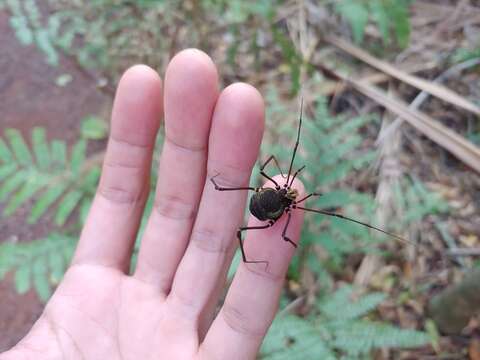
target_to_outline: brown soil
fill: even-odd
[[[28,138],[32,127],[37,126],[45,127],[49,138],[59,138],[71,143],[78,139],[81,119],[90,114],[102,114],[109,107],[110,99],[96,88],[95,81],[77,68],[69,59],[63,58],[57,68],[47,64],[43,55],[33,46],[22,46],[15,37],[8,23],[8,15],[0,11],[0,43],[2,47],[0,55],[0,132],[9,127],[19,129]],[[9,348],[25,335],[44,308],[32,290],[24,295],[18,295],[15,291],[10,273],[0,284],[0,352]],[[33,226],[25,226],[25,218],[28,214],[26,207],[19,210],[16,215],[7,219],[0,217],[0,241],[27,241],[40,238],[49,232],[48,219]],[[73,80],[64,87],[56,86],[55,81],[61,74],[70,74]]]

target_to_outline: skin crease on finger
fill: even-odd
[[[284,277],[295,248],[280,238],[286,218],[282,217],[271,229],[246,232],[245,249],[250,259],[269,260],[268,272],[262,267],[241,263],[228,292],[223,307],[212,322],[213,316],[236,242],[235,233],[238,226],[242,226],[247,191],[224,193],[215,190],[207,174],[221,173],[219,180],[225,184],[248,186],[252,167],[257,157],[263,130],[263,101],[257,90],[246,84],[231,85],[218,94],[216,69],[209,57],[198,50],[181,51],[171,64],[181,75],[169,73],[163,94],[162,83],[156,72],[145,66],[136,66],[129,69],[120,80],[112,114],[112,130],[99,189],[80,240],[73,263],[32,330],[14,349],[0,355],[0,360],[101,359],[118,360],[149,359],[254,359],[277,308]],[[166,104],[167,123],[173,140],[184,149],[182,161],[197,164],[195,157],[205,158],[195,171],[192,165],[175,174],[175,156],[166,170],[161,167],[160,176],[170,185],[184,173],[197,188],[189,200],[195,209],[192,226],[194,236],[187,224],[152,229],[150,248],[145,250],[150,264],[174,267],[153,270],[148,266],[143,267],[143,277],[130,276],[126,271],[143,209],[155,136],[163,111],[161,98],[178,99]],[[294,211],[288,233],[297,244],[303,219],[302,211]],[[160,286],[159,271],[172,271],[173,283],[170,294]],[[175,239],[186,242],[174,250],[164,243]],[[182,100],[189,97],[197,101],[191,112]],[[196,115],[203,116],[198,127],[190,126]],[[186,232],[186,239],[181,235],[178,231]],[[252,217],[249,224],[258,224]],[[302,191],[301,183],[294,183]]]

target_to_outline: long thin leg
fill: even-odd
[[[278,191],[280,188],[279,184],[272,178],[265,173],[264,171],[260,171],[260,174],[264,177],[271,181],[275,186]]]
[[[270,222],[266,225],[260,226],[244,227],[240,227],[237,231],[237,237],[239,241],[239,244],[242,256],[244,263],[263,263],[268,265],[268,261],[253,261],[247,260],[244,248],[244,244],[241,236],[241,232],[243,231],[261,229],[265,229],[271,227],[274,223],[275,222]]]
[[[389,232],[386,231],[366,223],[335,213],[316,209],[311,209],[293,205],[293,208],[301,209],[301,210],[318,213],[339,218],[353,222],[354,222],[367,227],[383,233],[392,237],[399,241],[412,246],[417,246],[416,244],[393,233]]]
[[[284,176],[280,168],[277,160],[274,155],[271,155],[263,164],[260,168],[260,174],[264,177],[271,181],[275,186],[277,190],[281,188],[280,187],[278,183],[271,177],[264,172],[264,169],[268,163],[270,163],[271,160],[274,160],[275,164],[276,164],[278,169],[279,169],[282,176],[283,178]]]
[[[288,185],[291,173],[291,172],[295,157],[299,143],[300,134],[302,122],[303,106],[303,99],[302,97],[301,102],[300,113],[298,130],[297,135],[296,143],[295,144],[292,157],[291,160],[287,177],[287,183]]]
[[[292,185],[294,180],[299,173],[304,170],[306,166],[304,165],[296,171],[293,175],[291,180],[289,184],[287,185],[289,189]]]
[[[218,174],[213,177],[210,178],[210,180],[214,185],[216,190],[221,191],[229,191],[242,190],[246,190],[259,191],[259,188],[249,187],[230,187],[232,188],[223,187],[219,186],[214,179],[220,174]]]
[[[297,244],[294,243],[290,238],[286,236],[286,232],[290,222],[291,218],[291,214],[289,211],[287,214],[288,216],[287,221],[284,228],[282,232],[282,238],[286,241],[290,243],[296,248],[297,248]]]
[[[294,204],[296,205],[302,202],[303,202],[309,198],[313,196],[321,196],[324,194],[318,193],[312,193],[308,195],[299,200],[295,201]]]
[[[282,177],[285,178],[285,176],[282,171],[281,169],[278,161],[274,155],[271,155],[263,164],[260,168],[260,171],[263,171],[267,164],[270,163],[271,160],[273,160]]]

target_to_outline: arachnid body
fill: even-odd
[[[249,212],[259,220],[267,222],[265,225],[245,227],[240,227],[237,231],[237,236],[243,260],[246,263],[263,263],[268,264],[268,261],[262,260],[247,260],[241,235],[242,231],[253,230],[259,230],[271,227],[284,213],[287,214],[287,220],[282,232],[282,238],[296,248],[297,246],[286,234],[290,222],[292,210],[297,209],[332,216],[356,223],[383,233],[403,242],[411,243],[399,236],[368,224],[342,215],[337,213],[316,209],[312,209],[299,206],[299,204],[313,196],[322,196],[318,193],[311,193],[297,200],[299,194],[297,189],[292,187],[294,180],[297,176],[306,166],[301,167],[292,174],[292,169],[299,142],[302,122],[303,104],[302,100],[296,141],[285,183],[281,185],[271,177],[266,174],[264,169],[273,159],[278,169],[281,169],[277,160],[273,154],[266,160],[260,168],[260,174],[267,179],[271,181],[274,187],[223,187],[217,184],[215,179],[219,174],[210,178],[217,191],[225,191],[249,190],[256,191],[250,199]],[[286,178],[279,170],[284,179]]]

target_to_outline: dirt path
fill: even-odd
[[[45,126],[49,138],[60,138],[72,143],[78,138],[81,119],[87,115],[102,113],[109,105],[110,99],[96,89],[94,81],[83,74],[69,59],[62,58],[59,67],[51,67],[46,63],[43,55],[33,46],[25,47],[18,42],[8,24],[8,15],[0,11],[0,41],[2,45],[0,55],[0,135],[7,128],[12,127],[20,130],[25,135],[30,136],[31,128],[35,126]],[[12,277],[8,276],[0,284],[0,352],[14,345],[28,330],[41,312],[43,306],[32,291],[20,297],[13,288]],[[15,216],[7,219],[0,217],[0,241],[27,241],[40,238],[49,232],[48,221],[41,222],[34,226],[25,226],[25,219],[28,213],[26,208],[21,208]],[[69,73],[74,79],[64,87],[56,86],[55,81],[60,75]]]

